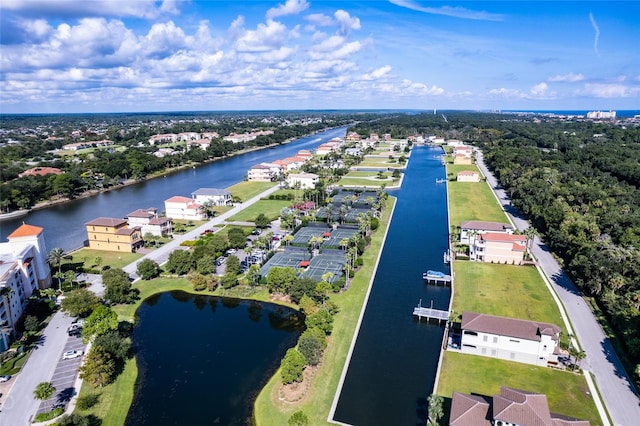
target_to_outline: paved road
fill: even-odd
[[[536,237],[532,247],[532,252],[538,260],[540,266],[550,280],[556,292],[560,298],[570,319],[575,334],[586,356],[581,365],[586,370],[590,370],[593,374],[603,400],[608,410],[614,425],[631,426],[640,425],[640,403],[634,387],[623,367],[609,340],[605,335],[587,303],[583,299],[581,293],[555,260],[548,247]],[[488,182],[518,229],[523,230],[529,227],[529,223],[511,206],[509,198],[504,190],[498,184],[496,179],[486,167],[481,153],[477,151],[477,161],[478,165],[487,178]]]

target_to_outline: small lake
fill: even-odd
[[[153,296],[143,302],[137,312],[137,322],[132,336],[139,370],[133,402],[125,425],[199,425],[208,424],[231,425],[245,425],[250,423],[255,398],[276,370],[287,349],[294,346],[304,326],[304,321],[295,310],[272,304],[211,296],[193,295],[178,290]]]

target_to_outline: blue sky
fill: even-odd
[[[0,7],[0,113],[308,109],[566,109],[640,109],[640,1],[455,1],[437,2],[418,0],[336,1],[291,0],[275,1],[83,0],[2,0]]]

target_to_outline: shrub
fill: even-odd
[[[304,367],[305,365],[305,358],[297,349],[291,348],[286,353],[281,363],[281,376],[283,384],[288,384],[302,381]]]
[[[315,366],[319,363],[326,347],[326,340],[324,331],[317,328],[310,328],[303,332],[298,341],[299,350],[305,358],[307,365]]]
[[[99,399],[99,394],[89,394],[78,397],[76,407],[80,410],[87,410],[94,406],[94,405],[98,403]]]
[[[331,314],[324,309],[320,309],[317,313],[306,317],[305,323],[308,328],[317,328],[323,331],[327,335],[331,334],[333,326],[333,318]]]
[[[51,411],[38,414],[35,417],[35,422],[42,422],[50,420],[55,418],[59,416],[64,413],[64,409],[60,407],[56,407],[58,408],[55,408]]]
[[[300,411],[294,412],[288,421],[288,426],[308,426],[309,424],[309,420],[307,416],[304,412]]]

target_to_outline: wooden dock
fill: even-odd
[[[449,321],[449,316],[450,314],[448,310],[443,310],[435,309],[432,307],[422,307],[420,301],[419,305],[413,309],[413,316],[417,316],[419,321],[423,318],[427,318],[427,321],[432,320],[430,319],[438,320],[438,323],[444,321],[445,323]]]

